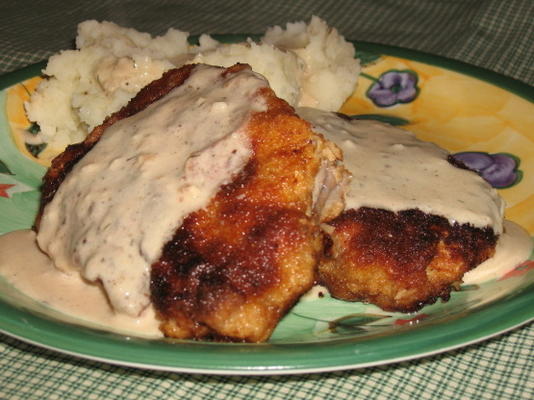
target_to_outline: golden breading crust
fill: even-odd
[[[409,210],[396,213],[381,209],[362,208],[347,210],[329,223],[332,241],[328,256],[319,267],[319,279],[329,290],[334,297],[350,301],[363,301],[372,303],[387,311],[411,312],[419,310],[426,304],[432,304],[439,298],[448,300],[452,287],[460,283],[465,273],[493,255],[497,238],[490,228],[481,229],[466,225],[450,224],[445,218],[426,214],[418,210]]]
[[[311,131],[309,124],[296,116],[292,108],[276,97],[270,89],[263,89],[257,94],[263,97],[268,107],[267,111],[254,114],[246,129],[253,148],[253,155],[244,169],[231,184],[223,186],[207,207],[188,216],[171,241],[165,246],[161,259],[152,266],[151,294],[153,302],[163,323],[162,328],[165,334],[172,337],[257,342],[268,339],[279,320],[304,292],[310,289],[314,281],[317,264],[323,250],[323,235],[310,215],[314,179],[320,167],[321,160],[318,154],[320,138]]]

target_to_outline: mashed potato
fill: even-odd
[[[294,106],[300,102],[305,64],[295,53],[284,51],[270,44],[256,43],[250,39],[243,43],[231,44],[221,44],[204,35],[200,39],[201,51],[191,62],[229,67],[238,62],[249,64],[254,71],[267,77],[271,87],[278,96]],[[211,42],[208,47],[206,40]],[[204,47],[209,50],[203,51]]]
[[[101,123],[106,116],[120,109],[145,85],[161,76],[164,71],[173,67],[172,59],[188,53],[187,33],[171,29],[163,36],[152,38],[149,34],[121,27],[109,22],[87,21],[79,24],[76,42],[77,50],[67,50],[51,57],[43,73],[50,78],[43,80],[26,105],[27,117],[41,127],[41,139],[60,152],[67,145],[84,139],[88,132]]]
[[[67,50],[51,57],[43,72],[47,77],[39,86],[25,106],[28,118],[39,125],[41,130],[39,139],[49,146],[49,151],[59,153],[69,144],[79,142],[107,116],[123,107],[142,87],[161,76],[166,70],[191,62],[195,62],[226,66],[241,62],[250,64],[255,71],[265,76],[278,96],[294,106],[311,106],[326,110],[337,110],[354,89],[359,72],[359,63],[354,57],[354,47],[337,32],[316,16],[308,24],[301,22],[287,24],[286,30],[280,27],[269,28],[259,44],[251,40],[235,44],[222,44],[207,35],[202,35],[198,46],[188,45],[188,33],[170,28],[165,35],[156,37],[108,22],[86,21],[79,24],[75,50]]]
[[[360,71],[359,61],[354,58],[355,49],[352,44],[346,41],[334,28],[330,28],[323,20],[314,16],[308,25],[304,22],[288,23],[285,30],[278,26],[272,27],[267,30],[262,40],[263,43],[270,44],[280,49],[293,52],[303,61],[304,70],[301,76],[301,97],[298,104],[300,106],[312,107],[328,111],[337,111],[342,105],[346,98],[352,94]]]

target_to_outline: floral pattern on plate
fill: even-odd
[[[502,153],[491,154],[483,152],[461,152],[453,155],[455,159],[460,161],[470,168],[476,171],[489,183],[494,187],[501,189],[508,188],[519,183],[522,178],[522,171],[518,169],[520,161],[516,156],[510,154]]]
[[[417,85],[418,77],[416,72],[409,70],[390,70],[385,72],[377,79],[365,73],[360,76],[370,79],[373,82],[367,91],[366,96],[373,101],[374,104],[379,107],[389,107],[398,104],[413,102],[420,91]]]

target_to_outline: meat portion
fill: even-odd
[[[450,224],[445,218],[426,214],[418,210],[409,210],[396,213],[386,210],[363,207],[357,210],[351,209],[346,211],[329,223],[332,241],[329,254],[319,268],[320,281],[328,288],[333,297],[350,301],[363,301],[372,303],[387,311],[413,312],[418,310],[427,304],[432,304],[439,298],[448,300],[452,287],[460,284],[464,273],[475,267],[493,255],[497,238],[491,228],[480,229],[467,225]]]
[[[345,196],[346,211],[324,224],[332,240],[330,252],[319,268],[319,280],[339,299],[374,303],[385,310],[408,312],[415,311],[439,298],[448,299],[452,287],[460,284],[464,273],[493,255],[498,234],[502,231],[504,203],[493,188],[479,176],[451,157],[448,152],[431,143],[420,141],[410,132],[379,122],[353,120],[342,115],[304,108],[298,110],[299,115],[312,123],[313,128],[338,145],[344,153],[344,164],[352,176]]]
[[[138,275],[136,289],[141,300],[134,307],[124,304],[133,295],[119,287],[114,278],[122,279],[129,271],[114,274],[110,280],[105,278],[107,268],[124,262],[109,263],[102,257],[89,255],[87,263],[98,263],[98,277],[107,291],[112,305],[120,304],[119,311],[126,310],[132,315],[141,307],[148,291],[165,335],[177,338],[184,338],[256,342],[267,340],[278,322],[288,310],[314,283],[317,265],[323,253],[324,236],[318,223],[321,219],[336,217],[344,206],[339,183],[344,180],[344,170],[340,165],[340,151],[313,131],[309,124],[297,116],[286,102],[276,97],[261,76],[251,77],[262,82],[252,95],[249,117],[233,135],[244,135],[251,154],[238,172],[220,186],[206,206],[195,210],[177,222],[168,242],[162,243],[160,256],[148,266],[147,291],[143,289],[143,275]],[[125,126],[121,120],[130,117],[134,118],[130,129],[134,132],[145,120],[139,121],[138,115],[159,99],[170,104],[165,95],[178,86],[191,87],[184,95],[192,105],[205,104],[210,92],[210,83],[201,89],[191,80],[197,70],[194,65],[168,72],[160,79],[147,86],[123,109],[110,117],[92,132],[84,142],[70,147],[55,160],[44,179],[41,208],[35,229],[41,229],[55,217],[62,224],[59,212],[42,214],[54,197],[68,199],[61,189],[71,184],[68,174],[81,170],[94,171],[95,151],[117,134],[116,126]],[[209,167],[225,165],[225,160],[213,161],[222,139],[190,155],[185,165],[186,172],[195,169],[187,180],[194,189],[196,176],[202,182],[218,172]],[[247,65],[236,65],[228,69],[202,66],[203,71],[216,69],[223,80],[217,80],[216,98],[209,98],[211,110],[227,109],[232,106],[227,97],[235,96],[235,81],[230,78],[241,73],[252,74]],[[73,217],[66,235],[66,243],[74,248],[69,258],[76,261],[87,246],[86,232],[90,227],[75,228],[77,223],[86,224],[83,219]],[[133,148],[140,153],[134,157],[119,155],[126,162],[132,159],[139,160],[140,174],[156,155]],[[135,257],[148,258],[144,245],[148,238],[128,251]],[[104,163],[103,173],[110,173],[105,165],[119,165],[115,155]],[[92,237],[109,227],[104,213],[105,218]],[[135,233],[122,230],[130,242],[136,241]],[[173,90],[171,107],[178,107],[177,92]],[[80,237],[75,244],[70,238],[69,231]],[[155,196],[154,201],[150,208],[162,207]],[[107,235],[100,239],[108,242],[118,239]],[[110,296],[110,290],[120,289],[116,297]],[[159,101],[152,112],[159,113]],[[169,128],[173,135],[181,131]],[[103,201],[112,201],[108,193]],[[116,216],[113,225],[121,225]],[[219,129],[216,121],[210,128]],[[122,218],[138,218],[133,215],[126,215]],[[124,251],[122,246],[116,246],[118,252]],[[175,198],[185,197],[181,192]],[[151,141],[150,135],[142,140]],[[141,226],[145,235],[148,230]]]
[[[253,155],[245,168],[233,182],[223,187],[208,207],[189,216],[164,249],[162,257],[152,268],[151,290],[153,302],[163,320],[162,329],[166,335],[181,338],[204,338],[224,340],[257,342],[266,340],[282,316],[314,282],[316,265],[323,251],[323,236],[311,213],[314,182],[323,162],[335,162],[332,148],[310,130],[309,124],[298,118],[286,103],[276,98],[269,89],[260,94],[265,98],[267,110],[253,116],[246,129],[253,147]],[[342,201],[325,214],[338,214],[342,207]]]

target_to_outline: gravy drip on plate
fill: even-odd
[[[152,307],[147,307],[139,316],[135,317],[114,312],[109,303],[104,292],[101,287],[83,280],[77,271],[69,271],[65,272],[55,268],[52,262],[37,246],[34,232],[30,230],[13,231],[0,237],[0,275],[19,291],[38,302],[44,304],[67,317],[75,318],[79,324],[105,329],[123,334],[153,338],[164,336],[159,330],[159,322]]]
[[[504,233],[500,236],[496,246],[495,255],[464,275],[463,282],[466,284],[475,284],[480,283],[501,277],[518,265],[529,258],[532,252],[534,243],[532,239],[522,227],[510,221],[504,220]]]
[[[59,188],[52,201],[45,207],[37,237],[38,244],[54,261],[56,267],[63,271],[79,270],[83,278],[92,282],[101,281],[114,310],[134,316],[138,315],[150,304],[149,285],[150,266],[159,258],[162,248],[187,215],[206,206],[221,186],[231,181],[232,176],[240,171],[250,158],[252,150],[244,129],[252,113],[263,110],[266,106],[257,94],[258,90],[269,85],[262,77],[248,70],[233,74],[221,74],[221,68],[198,65],[185,82],[140,112],[109,127],[94,148],[77,163]]]
[[[495,190],[477,174],[471,171],[454,167],[447,160],[448,152],[432,143],[420,141],[410,132],[377,122],[358,120],[349,121],[334,114],[309,108],[301,108],[296,111],[301,117],[310,122],[316,131],[322,134],[341,148],[344,154],[344,165],[352,175],[346,195],[346,209],[357,209],[361,207],[381,208],[396,212],[411,209],[418,209],[426,213],[445,217],[452,223],[468,224],[482,228],[490,226],[497,235],[501,234],[504,208],[504,203]]]

